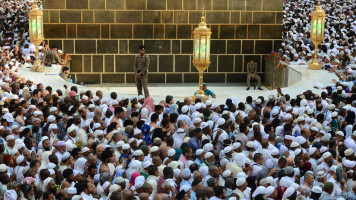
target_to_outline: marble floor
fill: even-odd
[[[93,91],[102,90],[105,98],[109,98],[111,92],[116,92],[121,96],[126,96],[128,97],[137,95],[137,91],[135,85],[118,85],[112,84],[90,85],[79,85],[68,83],[58,76],[59,68],[47,68],[46,72],[31,72],[30,69],[19,69],[19,72],[27,78],[31,77],[35,83],[42,83],[46,86],[52,86],[54,90],[62,89],[65,84],[69,86],[76,85],[81,90],[91,89]],[[290,66],[304,74],[302,80],[293,84],[286,88],[282,88],[282,92],[293,97],[309,89],[316,93],[320,94],[322,90],[313,88],[317,81],[325,86],[333,84],[331,80],[337,78],[335,74],[320,70],[316,71],[307,69],[307,66],[299,65],[301,66]],[[211,90],[216,94],[217,98],[212,100],[215,103],[224,103],[227,98],[234,96],[239,102],[245,100],[246,96],[252,96],[254,99],[261,95],[265,97],[271,94],[277,95],[277,91],[268,89],[263,87],[263,91],[252,89],[246,92],[246,87],[243,83],[235,84],[214,84],[212,83],[207,86]],[[187,96],[193,96],[194,92],[198,89],[198,82],[196,85],[192,84],[169,84],[165,85],[159,84],[153,84],[149,85],[149,90],[152,97],[157,101],[165,99],[165,96],[169,94],[174,96],[176,101],[182,101]]]

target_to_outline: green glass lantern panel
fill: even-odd
[[[317,25],[317,19],[313,19],[312,30],[314,37],[316,35]]]
[[[195,43],[194,52],[195,56],[194,54],[195,60],[198,60],[199,58],[199,36],[195,38],[195,42],[193,43]]]
[[[322,20],[319,16],[318,23],[318,32],[317,30],[318,34],[318,38],[322,37],[321,36],[322,28]]]
[[[206,45],[207,41],[206,36],[201,36],[200,52],[201,56],[200,57],[201,61],[204,61],[206,58],[206,47],[207,43]]]
[[[42,29],[41,26],[42,28],[42,23],[41,16],[38,16],[37,19],[37,36],[40,37],[42,36]]]
[[[206,51],[206,56],[209,60],[210,58],[210,36],[207,36],[207,40]]]
[[[32,34],[33,36],[37,36],[36,32],[37,34],[37,24],[36,19],[32,19],[31,25],[32,29]]]

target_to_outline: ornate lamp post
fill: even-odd
[[[310,37],[315,46],[315,50],[314,59],[312,63],[308,68],[309,69],[315,70],[319,70],[322,68],[317,60],[317,55],[318,45],[324,40],[325,34],[324,36],[325,17],[325,13],[320,6],[320,0],[319,0],[318,5],[315,11],[312,12],[311,21],[311,30]]]
[[[195,99],[200,99],[204,102],[210,98],[204,94],[203,87],[203,73],[209,66],[211,62],[210,61],[210,41],[212,32],[211,32],[210,28],[208,28],[206,23],[205,21],[204,12],[201,18],[201,21],[198,27],[194,29],[194,42],[193,47],[194,51],[193,56],[193,64],[195,67],[199,72],[199,89],[193,99],[195,102]]]
[[[29,11],[29,33],[30,41],[35,45],[36,49],[36,60],[32,69],[32,71],[44,72],[45,67],[39,62],[39,58],[38,47],[44,39],[43,30],[43,13],[39,8],[37,5],[37,0],[35,0],[32,7],[31,11]]]

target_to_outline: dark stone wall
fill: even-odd
[[[146,46],[151,62],[149,70],[149,82],[160,83],[189,83],[198,81],[198,73],[192,64],[193,42],[192,32],[199,22],[203,8],[206,13],[207,22],[212,31],[211,52],[211,64],[204,76],[204,82],[240,82],[246,80],[246,63],[253,57],[259,64],[259,72],[263,75],[263,55],[279,48],[282,40],[282,23],[283,9],[282,0],[44,0],[44,35],[49,44],[55,44],[65,52],[69,53],[72,57],[71,70],[74,75],[75,82],[96,83],[134,83],[133,65],[135,56],[138,52],[138,48],[142,43]]]

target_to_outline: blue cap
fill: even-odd
[[[144,124],[143,126],[142,124],[141,130],[143,134],[148,134],[150,131],[150,126],[148,124]]]

